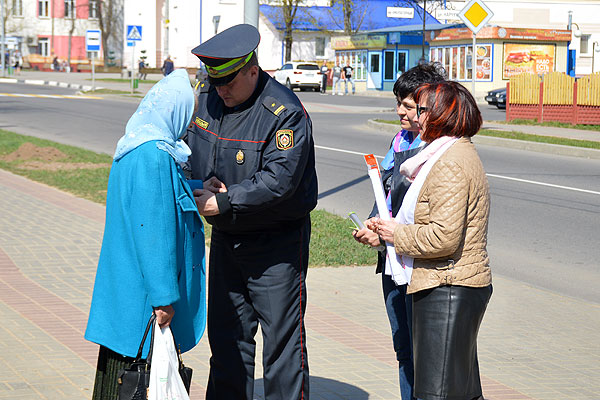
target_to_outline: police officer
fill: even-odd
[[[193,151],[187,166],[192,178],[204,181],[204,189],[194,191],[198,209],[212,226],[209,271],[208,331],[211,353],[207,399],[253,399],[255,343],[254,337],[259,322],[263,333],[264,392],[267,400],[309,399],[309,378],[304,319],[306,304],[305,278],[308,264],[310,232],[310,212],[317,202],[317,188],[311,120],[296,96],[259,68],[255,51],[261,38],[257,29],[250,25],[242,24],[227,29],[192,50],[207,67],[208,79],[197,84],[199,108],[187,133],[187,142]]]

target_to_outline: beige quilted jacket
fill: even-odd
[[[484,287],[491,284],[491,274],[488,254],[486,248],[490,198],[488,182],[481,162],[474,146],[468,138],[461,138],[450,147],[432,167],[419,193],[415,209],[414,224],[398,226],[394,232],[394,244],[397,253],[415,257],[412,278],[407,292],[411,293],[443,285],[457,285],[475,287]]]

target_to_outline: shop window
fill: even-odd
[[[430,49],[430,60],[441,63],[446,71],[447,79],[461,81],[471,80],[473,75],[473,67],[472,46],[450,46]],[[491,81],[492,69],[492,44],[482,44],[477,46],[477,62],[476,69],[477,73],[476,77],[478,81]]]
[[[398,52],[397,55],[397,66],[396,79],[403,73],[406,71],[407,63],[407,53],[405,52]]]
[[[349,65],[354,68],[354,74],[353,76],[355,80],[366,80],[366,69],[367,51],[357,50],[353,51],[340,51],[336,52],[335,60],[339,62],[341,66]]]
[[[395,78],[394,61],[394,52],[390,51],[385,51],[384,54],[384,79],[387,80],[394,80]]]

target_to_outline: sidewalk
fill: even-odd
[[[91,398],[97,351],[97,346],[83,340],[104,226],[104,206],[81,199],[52,188],[0,170],[0,267],[0,368],[0,399],[49,399],[74,400]],[[494,274],[494,293],[480,330],[478,350],[485,400],[531,399],[542,400],[597,399],[600,392],[600,305],[559,295]],[[392,348],[390,330],[381,295],[380,276],[374,274],[374,267],[342,267],[338,268],[311,268],[307,275],[308,303],[306,317],[307,342],[311,372],[311,400],[391,400],[399,398],[397,364]],[[203,399],[207,381],[210,352],[206,335],[197,347],[184,355],[185,363],[194,369],[191,399]],[[262,343],[259,332],[257,336],[257,354],[255,399],[263,400],[261,355]]]
[[[91,398],[97,347],[83,339],[103,230],[104,207],[0,170],[0,290],[0,399],[82,399]],[[489,400],[522,399],[597,399],[600,391],[600,346],[597,337],[600,327],[600,307],[596,304],[564,297],[495,275],[493,296],[481,328],[479,339],[480,364],[485,398]],[[341,267],[337,268],[311,268],[307,277],[308,305],[306,317],[307,339],[311,371],[311,398],[322,400],[399,399],[396,363],[387,319],[381,297],[380,276],[374,274],[374,267]],[[206,335],[197,347],[184,355],[185,362],[194,369],[192,399],[203,399],[207,380],[209,353]],[[256,369],[257,381],[255,399],[262,399],[262,364],[258,356]],[[262,347],[259,332],[257,354],[261,355]]]

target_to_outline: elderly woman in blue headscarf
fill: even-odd
[[[108,182],[105,229],[85,338],[100,345],[100,350],[93,399],[116,399],[117,373],[135,357],[149,319],[154,312],[161,328],[170,325],[176,340],[176,347],[184,352],[194,347],[203,335],[206,321],[205,250],[203,226],[190,188],[179,164],[186,161],[191,152],[181,138],[190,122],[195,109],[196,99],[187,72],[181,68],[159,81],[146,95],[128,122],[125,134],[118,142]],[[146,340],[143,357],[147,357],[150,340]]]

